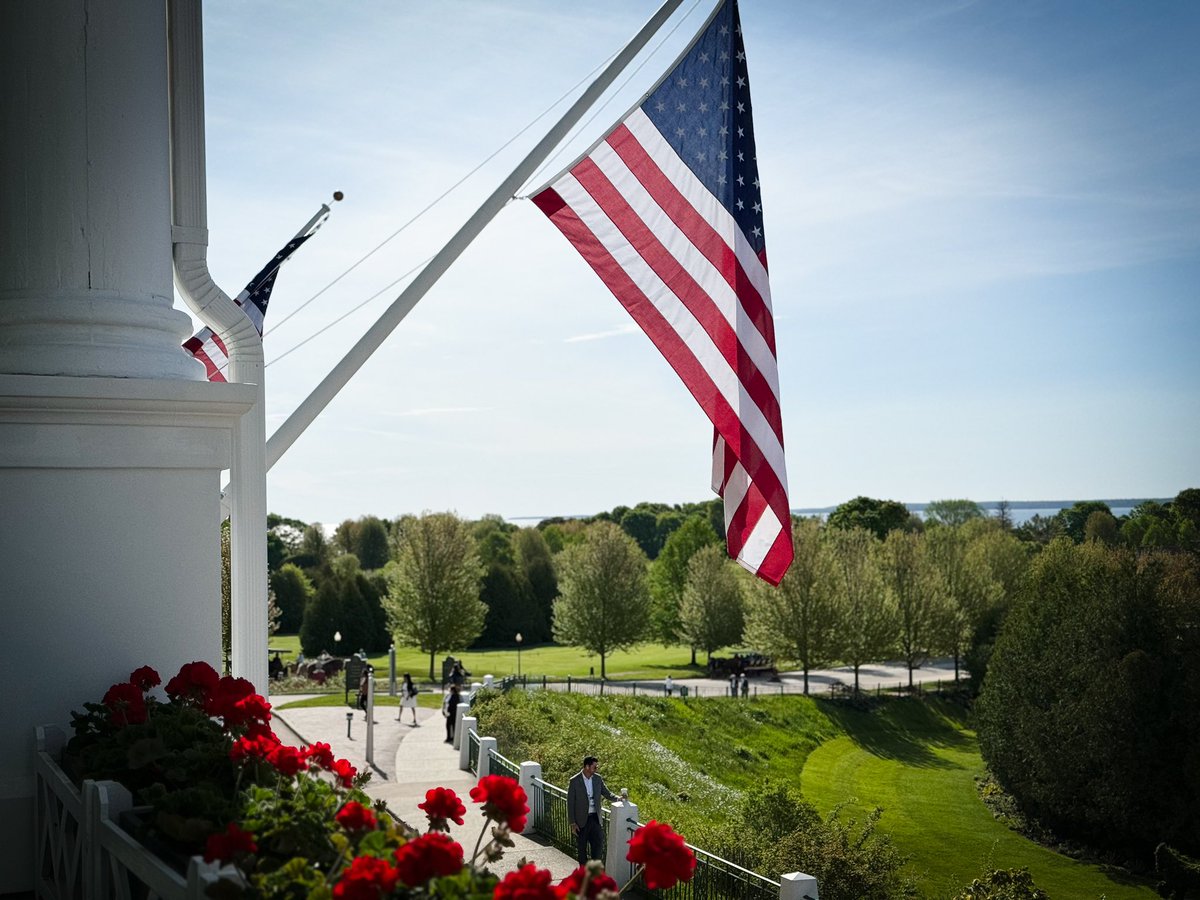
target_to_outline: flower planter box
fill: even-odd
[[[202,900],[209,885],[220,879],[218,867],[193,856],[188,862],[186,877],[167,863],[121,826],[122,814],[133,811],[132,797],[124,787],[114,782],[85,780],[78,788],[58,764],[66,740],[63,731],[54,725],[36,728],[35,765],[35,832],[36,850],[35,895],[46,900],[107,900],[121,898],[155,897],[164,900]]]

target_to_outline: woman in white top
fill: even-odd
[[[418,726],[416,713],[417,699],[417,690],[413,682],[409,673],[405,673],[403,677],[403,682],[401,688],[402,707],[400,711],[400,715],[398,720],[402,721],[403,717],[403,709],[407,708],[412,711],[412,726]]]

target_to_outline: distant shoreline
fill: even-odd
[[[1173,498],[1119,498],[1121,499],[1081,500],[1050,500],[976,501],[982,509],[993,512],[998,510],[1001,503],[1006,501],[1010,510],[1023,510],[1056,511],[1069,508],[1080,502],[1102,502],[1114,510],[1129,510],[1148,500],[1161,503],[1168,503]],[[539,522],[549,519],[575,520],[591,518],[594,514],[571,514],[511,516],[505,518],[511,522]],[[834,511],[840,503],[826,507],[794,508],[790,510],[793,515],[808,516],[826,516]],[[904,502],[910,512],[923,513],[931,502]]]

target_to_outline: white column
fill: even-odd
[[[33,734],[36,724],[69,722],[70,711],[97,699],[139,665],[151,664],[166,678],[190,660],[220,663],[219,474],[231,461],[233,426],[254,400],[252,386],[207,384],[201,368],[178,347],[190,333],[190,318],[173,308],[167,110],[166,29],[163,3],[116,4],[91,0],[0,3],[0,326],[0,579],[7,664],[34,688],[6,698],[0,750],[0,894],[32,890]]]
[[[819,900],[817,879],[804,873],[795,872],[786,874],[781,877],[780,894],[780,900]]]
[[[467,731],[474,730],[477,726],[476,717],[464,716],[459,719],[455,732],[455,740],[458,745],[460,770],[469,771],[469,752],[470,744]]]
[[[494,737],[481,737],[479,740],[479,750],[478,777],[481,778],[490,774],[491,760],[490,751],[498,751],[497,742]]]
[[[606,837],[607,844],[605,870],[620,886],[629,880],[634,868],[626,858],[631,837],[630,828],[638,822],[638,806],[628,800],[612,803],[610,809],[610,822]]]
[[[531,761],[525,761],[520,764],[519,784],[526,793],[530,809],[530,814],[526,820],[526,825],[521,834],[527,834],[532,833],[535,827],[535,818],[540,809],[542,789],[534,784],[534,780],[542,778],[542,769],[539,763]]]
[[[455,723],[453,745],[456,749],[461,749],[465,740],[465,733],[463,729],[464,724],[469,718],[467,714],[470,708],[469,703],[460,702],[455,711]],[[476,720],[470,719],[473,728]]]

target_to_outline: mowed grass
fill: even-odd
[[[974,778],[984,770],[976,739],[953,706],[905,699],[891,701],[886,715],[866,713],[830,703],[823,706],[844,733],[810,752],[801,772],[801,788],[807,799],[825,813],[841,805],[842,815],[861,819],[877,806],[884,808],[881,826],[903,852],[913,857],[910,865],[928,897],[948,896],[984,869],[1028,867],[1036,883],[1055,900],[1127,900],[1149,900],[1157,895],[1147,883],[1130,883],[1125,876],[1057,854],[1023,837],[996,821],[978,798]]]
[[[690,651],[679,647],[665,648],[655,644],[640,644],[629,650],[607,655],[606,662],[606,677],[616,680],[660,680],[669,675],[674,678],[693,677],[704,672],[704,665],[690,666]],[[578,648],[547,644],[523,647],[520,656],[520,671],[532,681],[544,675],[553,678],[588,677],[593,667],[597,678],[600,672],[600,659]],[[436,681],[440,684],[442,660],[448,655],[461,659],[475,681],[488,673],[500,678],[517,673],[517,651],[515,645],[508,649],[439,653],[435,659],[434,673]],[[415,681],[429,683],[429,655],[410,648],[396,647],[397,676],[409,671]],[[269,640],[269,648],[282,650],[284,662],[294,662],[300,649],[299,635],[274,635]],[[387,652],[368,657],[380,675],[386,676],[388,669]],[[338,652],[348,655],[357,648],[343,647]]]

